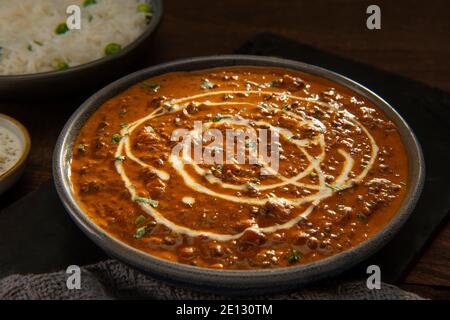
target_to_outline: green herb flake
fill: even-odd
[[[144,129],[146,133],[151,133],[155,132],[154,128],[151,126],[145,126]]]
[[[126,160],[126,157],[124,156],[119,156],[115,158],[115,161],[118,162],[122,162]]]
[[[127,129],[129,126],[129,124],[127,123],[122,123],[120,126],[121,129]]]
[[[123,137],[122,135],[118,134],[113,134],[112,137],[112,143],[115,144],[119,143]]]
[[[211,89],[212,89],[216,86],[214,84],[209,81],[206,81],[202,82],[200,86],[201,88],[206,90]]]
[[[161,85],[156,83],[154,83],[142,82],[140,85],[141,88],[144,89],[151,89],[156,92],[161,88]]]
[[[84,7],[87,7],[98,3],[97,2],[96,0],[85,0],[83,4]]]
[[[254,184],[260,183],[260,179],[256,178],[252,178],[251,177],[250,182]]]
[[[66,23],[61,23],[56,27],[55,32],[56,34],[61,35],[66,33],[70,30],[69,29]]]
[[[217,116],[212,119],[212,122],[216,123],[219,122],[224,119],[231,119],[231,117],[229,116],[225,116],[218,114]]]
[[[144,227],[138,228],[136,230],[134,236],[135,239],[139,239],[143,237],[143,235],[144,237],[147,231],[147,227],[145,225]]]
[[[277,81],[272,81],[267,84],[271,87],[279,87],[280,85],[281,84]]]
[[[80,152],[84,152],[83,153],[87,151],[86,145],[84,144],[79,144],[77,147],[77,148]]]
[[[115,43],[111,43],[106,46],[104,51],[107,56],[115,54],[119,52],[122,48],[123,47],[119,44]]]
[[[313,172],[310,172],[310,177],[313,178],[317,177],[318,176],[317,173]]]
[[[213,165],[210,169],[210,172],[213,173],[216,171],[220,174],[222,174],[223,166],[223,164],[218,164],[214,167]]]
[[[358,212],[356,216],[358,220],[363,221],[367,221],[368,217],[364,214],[360,212],[359,214]]]
[[[151,6],[147,3],[143,3],[139,4],[137,8],[138,12],[149,13],[151,13]]]
[[[301,257],[298,251],[296,250],[292,250],[287,256],[286,258],[288,262],[292,264],[295,263],[299,262],[301,259]]]
[[[341,191],[345,189],[343,188],[342,187],[337,185],[332,185],[327,183],[325,184],[326,186],[327,187],[335,191]]]
[[[69,68],[69,66],[66,62],[62,61],[58,61],[60,62],[57,62],[56,67],[57,70],[65,70]]]
[[[139,197],[137,196],[133,198],[133,201],[139,203],[147,204],[154,208],[158,207],[159,205],[159,201],[153,200],[149,198],[141,197]]]
[[[137,226],[142,224],[146,220],[145,216],[141,215],[137,217],[135,221],[135,225]]]

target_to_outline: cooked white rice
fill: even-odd
[[[94,4],[84,7],[83,4],[85,0],[0,0],[0,75],[8,75],[27,74],[50,71],[60,68],[61,63],[71,67],[87,63],[105,56],[105,47],[111,43],[117,43],[124,47],[134,41],[146,28],[150,14],[138,11],[138,5],[148,1],[140,0],[96,0]],[[67,18],[66,10],[68,5],[80,5],[82,15],[81,30],[71,30],[63,34],[57,34],[55,30],[59,24],[66,22]]]

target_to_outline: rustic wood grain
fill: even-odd
[[[450,221],[447,221],[425,251],[418,262],[406,277],[404,283],[415,285],[425,285],[450,287]]]
[[[190,1],[170,0],[165,2],[165,16],[155,39],[155,46],[146,63],[152,64],[185,57],[229,53],[257,34],[263,32],[273,32],[336,54],[414,79],[435,87],[450,91],[450,62],[450,20],[448,16],[450,6],[448,0],[424,1],[411,0],[377,1],[382,10],[382,30],[370,31],[365,28],[366,8],[372,1],[350,0],[329,1],[321,0],[310,1],[288,0],[281,1],[265,0],[232,0],[222,1],[200,0]],[[29,163],[24,176],[14,188],[0,197],[0,208],[5,207],[26,194],[51,180],[52,152],[58,134],[66,120],[85,97],[67,98],[55,103],[7,103],[0,98],[0,111],[16,118],[28,128],[32,137],[32,148]],[[450,298],[450,223],[446,223],[405,279],[402,287],[430,298]]]

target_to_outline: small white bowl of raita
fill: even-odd
[[[26,128],[16,120],[4,114],[0,114],[0,194],[4,193],[7,190],[21,177],[24,171],[27,159],[30,151],[31,143],[29,134]]]

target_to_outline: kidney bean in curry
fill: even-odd
[[[234,67],[190,72],[179,72],[160,75],[135,85],[102,105],[84,125],[74,143],[71,178],[78,203],[92,221],[111,235],[133,247],[160,258],[201,267],[224,269],[252,269],[285,267],[307,263],[338,254],[361,243],[381,230],[397,212],[405,195],[408,167],[406,153],[395,125],[369,101],[337,83],[296,71],[276,68],[248,67]],[[176,129],[184,129],[188,135],[195,131],[195,120],[200,122],[201,134],[206,127],[221,130],[241,128],[266,129],[278,133],[279,168],[277,172],[265,171],[267,163],[198,163],[192,160],[192,150],[178,155],[172,151],[184,140],[171,138]],[[244,140],[247,154],[262,140],[257,137],[253,140]],[[201,150],[205,151],[212,142],[200,134]]]

